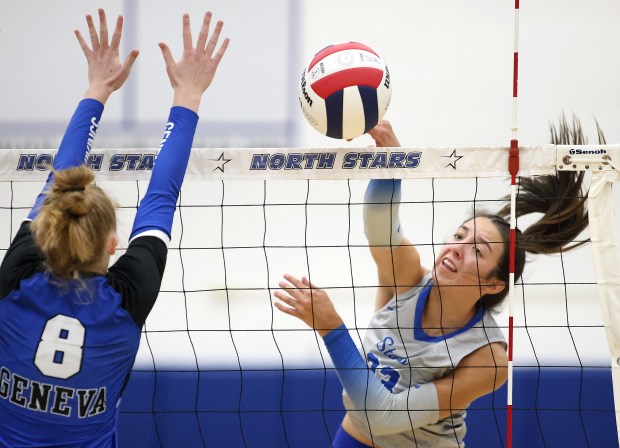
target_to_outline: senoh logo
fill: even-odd
[[[606,150],[602,148],[598,149],[589,149],[571,148],[568,152],[572,155],[590,155],[607,154]]]

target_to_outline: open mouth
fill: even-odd
[[[452,261],[446,258],[444,258],[441,263],[442,265],[452,272],[456,273],[457,271],[456,267]]]

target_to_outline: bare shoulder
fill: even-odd
[[[454,371],[434,382],[438,396],[438,401],[440,408],[440,418],[445,418],[458,409],[465,409],[475,400],[501,387],[507,381],[507,354],[503,344],[499,343],[491,343],[479,348],[462,359]]]
[[[375,247],[371,248],[371,253],[377,266],[378,282],[376,309],[378,309],[385,305],[394,295],[404,292],[419,284],[422,280],[429,270],[421,266],[420,257],[416,248],[406,237],[399,246],[389,248],[379,247]]]
[[[484,345],[463,358],[459,365],[459,366],[466,365],[475,365],[491,367],[506,367],[508,362],[507,353],[503,343],[498,342]]]
[[[496,388],[500,386],[506,381],[507,377],[508,356],[504,344],[495,341],[495,343],[487,344],[479,348],[462,359],[457,368],[478,369],[481,379],[492,377],[494,381],[499,383]]]

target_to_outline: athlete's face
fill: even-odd
[[[469,288],[476,288],[480,295],[497,293],[502,290],[505,285],[503,281],[496,279],[492,274],[498,265],[504,249],[504,243],[498,230],[490,219],[483,217],[479,217],[466,222],[460,226],[446,242],[435,262],[435,270],[434,275],[437,286],[455,286]]]

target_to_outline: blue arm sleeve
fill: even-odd
[[[365,194],[364,202],[374,204],[386,204],[399,202],[401,197],[401,179],[371,179],[368,184]]]
[[[364,409],[366,403],[367,397],[370,398],[371,394],[378,394],[389,393],[389,391],[382,386],[364,361],[353,341],[347,329],[344,324],[328,333],[323,339],[332,360],[337,371],[338,376],[344,388],[357,409]]]
[[[365,194],[364,201],[364,231],[368,241],[371,246],[398,246],[402,241],[402,231],[400,223],[399,212],[401,197],[401,179],[374,179],[369,181]]]
[[[170,239],[174,213],[187,166],[198,118],[196,113],[184,107],[176,106],[171,109],[169,118],[154,166],[147,191],[139,206],[130,238],[132,240],[136,237],[151,231],[155,234],[162,232]]]
[[[392,393],[384,387],[381,381],[365,363],[345,326],[341,326],[327,334],[323,339],[337,372],[338,376],[356,411],[363,411],[373,434],[382,435],[404,431],[430,424],[438,421],[439,415],[437,392],[433,384],[429,383],[414,386],[399,393]]]
[[[60,170],[81,165],[90,151],[105,106],[97,100],[88,98],[80,101],[65,132],[53,164],[54,170]],[[30,220],[35,218],[45,198],[48,189],[53,182],[54,176],[51,172],[43,189],[37,198],[28,218]]]

